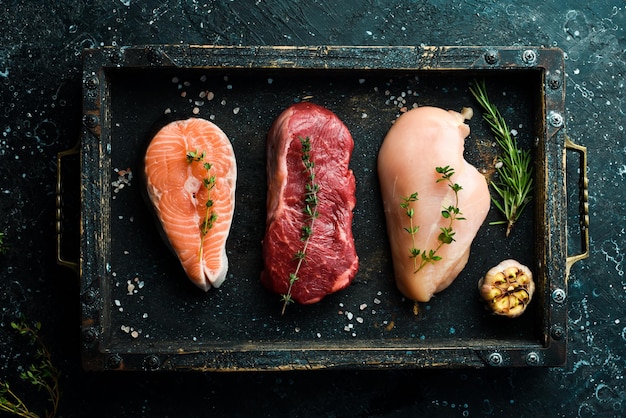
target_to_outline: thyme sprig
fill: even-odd
[[[499,182],[489,182],[500,198],[499,200],[491,196],[491,200],[501,213],[505,216],[506,220],[491,222],[490,225],[507,224],[506,235],[508,237],[514,225],[520,217],[523,210],[532,199],[531,193],[533,180],[533,169],[531,163],[530,150],[521,150],[518,146],[516,139],[512,137],[505,121],[495,105],[489,100],[484,81],[480,82],[474,81],[470,87],[470,91],[483,109],[483,118],[489,125],[502,152],[498,158],[499,162],[496,167],[499,177]]]
[[[205,237],[213,226],[217,219],[218,215],[213,209],[214,202],[211,198],[211,190],[215,187],[216,181],[216,177],[208,174],[213,165],[205,160],[205,152],[196,150],[197,151],[187,151],[186,155],[186,159],[189,164],[194,163],[202,163],[202,166],[206,172],[207,176],[202,179],[202,185],[207,191],[207,200],[205,203],[206,210],[205,215],[199,224],[200,234],[199,259],[202,260],[203,256],[203,245]]]
[[[294,272],[290,273],[288,278],[289,282],[288,292],[280,296],[283,303],[281,314],[285,313],[287,305],[294,302],[291,294],[294,283],[300,279],[298,275],[302,265],[306,260],[306,255],[309,242],[312,235],[315,221],[319,215],[317,208],[318,204],[318,192],[320,188],[319,184],[315,182],[316,177],[315,172],[315,163],[311,157],[311,143],[309,137],[299,137],[302,148],[302,161],[304,168],[303,172],[307,178],[304,189],[304,203],[303,212],[305,216],[305,223],[301,229],[301,241],[303,241],[303,247],[294,254],[294,260],[298,261]]]
[[[439,183],[445,181],[454,193],[455,199],[454,204],[442,208],[441,215],[445,219],[449,220],[448,225],[440,228],[437,247],[433,249],[423,250],[416,248],[415,236],[420,228],[413,224],[414,209],[411,204],[418,201],[418,191],[406,197],[401,197],[400,207],[404,209],[406,214],[410,221],[409,227],[403,229],[412,236],[412,245],[409,249],[409,258],[413,259],[414,267],[414,274],[418,273],[423,267],[429,263],[434,263],[442,259],[437,253],[443,245],[450,244],[455,241],[454,237],[456,233],[453,229],[453,225],[454,221],[465,220],[458,206],[459,202],[458,193],[462,188],[459,184],[452,182],[451,178],[454,174],[454,169],[449,166],[444,167],[436,167],[435,171],[442,176],[435,182]]]
[[[29,368],[19,374],[19,378],[35,386],[38,390],[43,389],[47,392],[52,409],[45,412],[45,416],[50,418],[56,416],[60,398],[60,392],[59,383],[60,371],[52,364],[51,355],[44,343],[40,337],[39,332],[41,328],[41,323],[37,322],[32,326],[28,325],[24,317],[22,317],[19,322],[11,322],[11,327],[21,335],[29,339],[30,344],[37,346],[35,358],[39,361],[30,365]],[[35,418],[40,416],[29,409],[24,401],[10,387],[9,383],[5,381],[0,381],[0,412],[4,411],[22,417]]]

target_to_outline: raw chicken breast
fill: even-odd
[[[386,135],[378,156],[378,170],[397,287],[409,299],[420,302],[428,302],[432,296],[448,287],[463,269],[468,261],[471,244],[486,216],[490,206],[490,196],[486,178],[464,159],[464,139],[469,135],[470,129],[464,122],[466,115],[434,107],[421,107],[412,110],[399,117]],[[439,244],[438,238],[442,227],[448,227],[450,221],[442,216],[441,210],[455,204],[455,194],[447,181],[436,182],[441,178],[435,167],[452,167],[455,173],[450,180],[463,188],[458,193],[458,206],[465,220],[455,220],[452,227],[456,233],[451,244],[442,245],[435,255],[441,256],[440,260],[428,263],[415,274],[414,260],[410,256],[410,250],[413,246],[412,235],[403,228],[409,227],[410,220],[401,204],[404,198],[416,192],[419,200],[410,204],[414,208],[413,225],[420,227],[415,236],[415,248],[423,250],[436,249]]]
[[[207,291],[212,287],[219,287],[226,278],[228,263],[225,246],[229,234],[234,212],[236,179],[236,161],[232,146],[224,132],[214,124],[199,117],[172,122],[161,129],[150,142],[145,157],[145,175],[148,195],[171,247],[178,257],[189,279],[202,290]]]

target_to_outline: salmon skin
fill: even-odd
[[[261,276],[262,285],[273,292],[284,296],[291,291],[290,299],[301,304],[315,303],[330,294],[346,288],[357,274],[358,262],[352,231],[353,209],[356,203],[354,174],[348,167],[354,145],[352,137],[347,127],[334,113],[324,107],[311,103],[303,102],[291,106],[281,113],[274,122],[267,136],[267,213],[266,230],[262,245],[265,266]],[[314,182],[319,188],[316,194],[318,216],[313,223],[305,211],[307,185],[311,176],[303,162],[305,138],[310,146],[310,161],[314,163]],[[303,227],[312,226],[308,243],[303,236]],[[305,253],[300,267],[295,255],[301,251]],[[290,274],[297,274],[298,278],[290,289]]]
[[[225,245],[230,231],[234,212],[237,170],[233,147],[225,134],[216,124],[200,118],[191,118],[171,122],[160,129],[147,146],[144,162],[144,171],[148,197],[170,246],[176,255],[191,282],[204,291],[220,286],[226,278],[228,263]]]

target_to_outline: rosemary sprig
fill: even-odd
[[[11,327],[21,335],[29,338],[29,343],[37,346],[35,356],[39,363],[33,363],[27,370],[23,371],[19,374],[20,378],[25,381],[30,383],[38,389],[44,389],[47,393],[52,407],[52,411],[46,411],[45,417],[54,417],[57,413],[60,396],[59,380],[60,374],[59,370],[52,364],[51,356],[47,348],[39,336],[39,332],[42,324],[38,322],[32,327],[28,325],[23,317],[19,322],[11,322]],[[30,418],[36,418],[40,416],[34,412],[30,411],[25,403],[10,387],[8,382],[0,381],[0,412],[4,411],[18,416]]]
[[[533,179],[533,169],[531,165],[531,156],[529,150],[521,150],[518,146],[516,139],[512,137],[505,121],[495,105],[491,103],[488,97],[484,81],[480,82],[474,81],[470,87],[470,91],[483,109],[483,118],[489,125],[502,152],[499,158],[499,164],[495,165],[499,176],[498,183],[491,181],[491,186],[499,196],[499,200],[492,196],[491,200],[501,213],[505,216],[506,220],[491,222],[490,225],[501,224],[507,224],[506,235],[508,237],[514,225],[520,217],[524,208],[533,199],[531,194]]]
[[[186,155],[186,159],[189,164],[194,163],[202,163],[202,166],[207,173],[207,177],[202,178],[202,185],[207,191],[207,200],[205,203],[206,210],[204,218],[201,221],[199,225],[200,233],[199,258],[202,261],[203,253],[203,245],[205,237],[213,226],[218,216],[213,209],[214,202],[211,198],[211,190],[215,187],[216,181],[216,177],[208,174],[212,167],[211,163],[205,161],[205,152],[196,150],[197,151],[187,151]]]
[[[418,273],[423,267],[429,263],[434,263],[442,259],[437,253],[443,245],[450,244],[455,240],[454,236],[456,233],[453,229],[453,225],[454,221],[465,220],[458,206],[459,201],[458,196],[458,192],[463,189],[459,184],[453,183],[451,179],[454,174],[454,169],[449,166],[444,167],[436,167],[436,172],[442,176],[436,182],[438,183],[444,181],[448,182],[448,186],[453,190],[455,197],[455,204],[447,207],[443,207],[441,213],[442,218],[449,220],[448,226],[440,228],[440,233],[438,237],[438,244],[435,249],[423,250],[416,248],[415,236],[420,227],[413,224],[414,209],[409,204],[418,201],[418,193],[416,192],[406,197],[401,197],[402,201],[400,204],[410,221],[410,226],[403,229],[412,236],[412,245],[409,249],[409,258],[413,259],[414,267],[414,274]]]
[[[311,148],[310,137],[299,137],[302,148],[302,161],[304,168],[303,172],[307,178],[304,190],[304,204],[303,211],[305,215],[305,223],[301,229],[301,240],[304,244],[302,249],[297,251],[294,255],[294,260],[298,261],[294,272],[289,274],[289,285],[287,293],[280,296],[283,303],[281,314],[284,314],[288,304],[293,303],[291,294],[293,285],[299,278],[298,274],[302,265],[306,260],[306,254],[309,242],[312,235],[315,221],[319,215],[317,208],[318,204],[318,199],[317,194],[319,190],[319,184],[315,182],[315,163],[311,158],[310,152]]]

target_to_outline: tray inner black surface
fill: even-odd
[[[489,315],[479,301],[476,285],[482,274],[505,258],[515,258],[537,271],[533,203],[529,205],[510,237],[505,238],[504,225],[489,226],[490,221],[502,219],[494,206],[474,242],[468,265],[449,288],[428,302],[420,304],[420,315],[412,314],[413,302],[405,300],[395,287],[376,170],[377,152],[387,131],[404,107],[430,105],[457,110],[470,105],[476,112],[469,124],[472,132],[465,145],[465,158],[490,177],[498,148],[467,88],[472,78],[485,78],[490,95],[524,147],[535,150],[539,129],[542,78],[539,70],[489,72],[447,71],[368,71],[272,69],[158,69],[110,69],[107,73],[110,97],[111,140],[110,147],[111,184],[119,179],[116,170],[131,169],[133,178],[122,190],[111,186],[111,254],[107,254],[111,274],[104,278],[102,327],[106,330],[105,347],[130,352],[152,352],[157,345],[161,351],[192,350],[213,347],[284,344],[299,348],[333,346],[372,346],[389,343],[412,347],[464,346],[471,344],[519,342],[531,344],[541,342],[542,301],[534,300],[524,315],[514,321]],[[311,306],[290,305],[283,317],[278,295],[268,293],[258,281],[263,265],[261,246],[265,225],[265,136],[273,120],[290,104],[306,99],[329,108],[349,127],[355,142],[351,165],[358,186],[353,228],[360,267],[352,286]],[[205,293],[193,286],[157,232],[152,214],[143,196],[141,175],[143,151],[152,134],[168,120],[193,116],[207,118],[220,126],[231,140],[238,162],[238,174],[235,217],[228,242],[229,274],[223,286]],[[534,201],[545,198],[542,190],[535,187]],[[538,292],[543,292],[542,278],[538,278]]]

